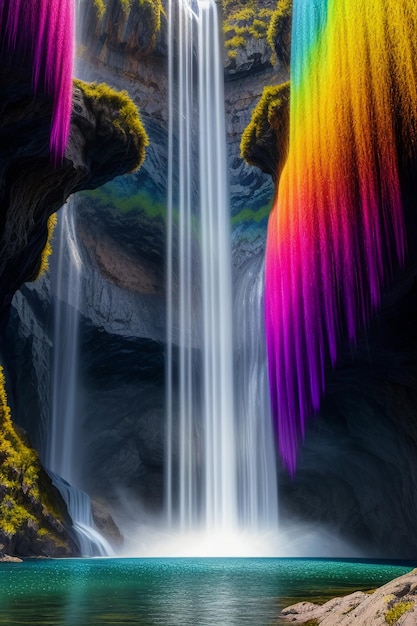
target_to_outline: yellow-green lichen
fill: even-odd
[[[106,4],[105,6],[104,0],[93,0],[93,4],[96,11],[97,18],[100,20],[104,15],[106,8]]]
[[[388,625],[392,626],[397,623],[400,618],[407,612],[411,610],[414,606],[413,602],[399,602],[392,607],[385,615],[385,620]]]
[[[290,56],[290,49],[291,27],[293,0],[278,0],[277,6],[276,10],[272,13],[267,33],[267,40],[271,48],[276,55],[279,61],[289,66]]]
[[[155,45],[161,26],[161,15],[165,15],[165,12],[162,4],[162,0],[118,0],[118,1],[126,20],[128,19],[132,10],[135,6],[143,9],[146,13],[146,17],[151,19],[148,23],[149,30],[152,34],[152,45]],[[105,14],[109,1],[110,0],[92,0],[96,11],[97,18],[101,20]],[[142,22],[144,17],[143,15]]]
[[[48,219],[47,226],[48,233],[47,242],[42,252],[40,261],[40,265],[37,277],[38,278],[44,274],[49,268],[49,259],[52,253],[52,247],[51,243],[53,235],[57,222],[57,217],[56,213],[51,215]]]
[[[139,0],[139,6],[147,8],[149,13],[152,18],[152,29],[155,37],[159,33],[161,26],[161,15],[165,14],[161,0]]]
[[[97,103],[106,103],[111,107],[115,114],[113,121],[113,126],[135,145],[138,155],[137,161],[131,171],[137,170],[142,164],[145,158],[145,150],[149,143],[149,139],[141,121],[138,109],[126,91],[116,91],[108,85],[104,83],[87,83],[75,78],[74,85],[83,91],[86,97]]]
[[[16,430],[12,422],[5,389],[5,381],[3,369],[0,365],[0,537],[10,539],[20,531],[24,531],[28,527],[35,531],[39,531],[42,526],[42,519],[35,513],[36,509],[42,510],[45,515],[53,515],[57,520],[61,518],[48,492],[43,489],[40,476],[42,471],[38,455]],[[44,527],[43,535],[47,535],[51,532]]]
[[[229,58],[236,58],[239,49],[243,49],[250,38],[261,39],[266,39],[268,29],[268,25],[273,13],[273,9],[260,8],[259,3],[255,0],[248,2],[231,2],[228,0],[223,0],[223,27],[225,46]]]
[[[121,4],[122,10],[126,13],[124,14],[128,14],[129,11],[131,6],[131,0],[119,0],[120,6]]]
[[[279,169],[286,157],[287,151],[289,124],[289,109],[290,83],[288,81],[277,86],[271,86],[264,88],[262,95],[252,114],[251,120],[242,135],[240,147],[241,157],[249,164],[263,168],[260,164],[263,156],[268,157],[268,152],[275,152],[275,160],[274,167]]]

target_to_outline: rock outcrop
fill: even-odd
[[[78,547],[71,535],[71,520],[60,496],[40,463],[38,455],[32,448],[24,432],[14,426],[10,417],[10,409],[7,402],[3,372],[0,368],[0,546],[6,555],[29,556],[39,555],[50,556],[74,556],[78,554]]]
[[[410,573],[406,574],[381,587],[372,593],[356,592],[346,596],[332,599],[321,606],[310,602],[301,602],[283,609],[279,616],[280,620],[293,624],[305,624],[321,626],[384,626],[397,624],[403,626],[414,626],[417,622],[417,569]]]
[[[49,142],[51,103],[49,99],[41,96],[33,97],[30,74],[3,67],[0,76],[0,204],[2,211],[0,230],[0,313],[7,311],[14,293],[26,281],[34,279],[39,274],[41,253],[46,244],[48,234],[47,219],[62,206],[70,194],[81,189],[90,189],[99,186],[116,176],[136,168],[143,157],[142,153],[145,136],[136,136],[131,133],[128,122],[118,114],[123,109],[124,99],[115,100],[108,96],[98,98],[91,92],[87,94],[79,82],[74,89],[72,118],[70,136],[63,163],[57,166],[52,165],[49,153]]]

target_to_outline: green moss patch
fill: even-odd
[[[289,109],[290,85],[289,81],[276,86],[264,88],[262,95],[252,114],[251,121],[242,134],[240,147],[241,157],[249,164],[259,167],[264,171],[275,174],[277,169],[286,157],[287,151],[289,128]]]
[[[255,223],[259,224],[262,220],[267,219],[271,210],[271,203],[269,203],[256,210],[249,209],[251,208],[246,208],[241,211],[233,216],[231,221],[232,227],[247,222]]]
[[[137,162],[132,170],[133,172],[141,166],[145,158],[145,150],[149,143],[148,137],[141,120],[138,109],[126,91],[116,91],[108,85],[104,83],[88,83],[74,78],[74,85],[83,91],[86,97],[90,99],[97,104],[101,102],[106,103],[114,110],[115,114],[113,121],[114,127],[133,142],[138,152],[138,157]]]

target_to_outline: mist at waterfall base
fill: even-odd
[[[241,512],[234,527],[226,529],[203,528],[199,527],[179,529],[168,525],[165,518],[152,516],[132,501],[128,494],[119,493],[122,516],[116,517],[125,538],[125,545],[120,555],[142,557],[337,557],[364,557],[363,551],[350,544],[337,529],[318,524],[279,520],[276,491],[271,494],[271,501],[267,501],[269,480],[259,484],[255,482],[263,477],[262,467],[270,471],[274,479],[272,487],[276,489],[276,462],[270,418],[267,370],[263,329],[263,257],[256,257],[247,263],[233,287],[233,314],[239,316],[240,324],[235,327],[235,344],[234,375],[236,388],[235,401],[239,413],[240,425],[237,433],[236,448],[241,473],[247,474],[255,483],[246,482],[241,494]],[[260,509],[254,503],[262,489],[266,489],[265,498],[260,497]],[[253,508],[247,505],[251,492],[253,499]],[[272,510],[266,511],[261,507],[272,506]]]

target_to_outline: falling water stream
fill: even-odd
[[[263,267],[249,276],[255,287],[244,283],[239,292],[239,313],[241,362],[238,368],[240,381],[238,402],[234,402],[233,327],[230,214],[227,174],[223,71],[216,3],[212,1],[171,0],[169,7],[169,132],[167,306],[167,401],[166,512],[169,527],[184,534],[197,531],[215,536],[234,536],[242,531],[255,531],[277,528],[276,466],[265,377],[265,349],[261,347],[263,339],[260,307],[263,285]],[[260,338],[254,346],[253,334]],[[247,308],[255,307],[257,314]]]
[[[51,420],[49,431],[45,463],[54,484],[59,490],[68,508],[77,537],[82,556],[105,556],[113,553],[110,543],[94,528],[90,497],[76,486],[79,482],[77,454],[81,435],[79,429],[80,421],[77,407],[78,387],[80,275],[82,263],[77,244],[73,210],[75,201],[71,201],[60,212],[58,223],[54,236],[54,249],[56,253],[51,263],[51,289],[54,295],[54,352]]]
[[[234,319],[239,320],[235,328],[235,374],[236,418],[238,422],[236,437],[238,450],[237,455],[239,507],[239,518],[244,526],[254,532],[268,531],[278,528],[278,494],[275,443],[270,405],[264,323],[264,257],[260,255],[248,261],[240,271],[234,287],[234,300],[233,309]]]
[[[74,462],[74,452],[78,438],[77,425],[74,419],[78,394],[76,390],[77,382],[79,311],[81,259],[77,247],[73,216],[73,208],[72,203],[63,207],[59,216],[54,238],[54,246],[57,258],[53,257],[51,271],[51,286],[55,296],[54,317],[54,350],[51,424],[47,449],[47,467],[70,482],[76,482],[76,475],[78,464]]]

